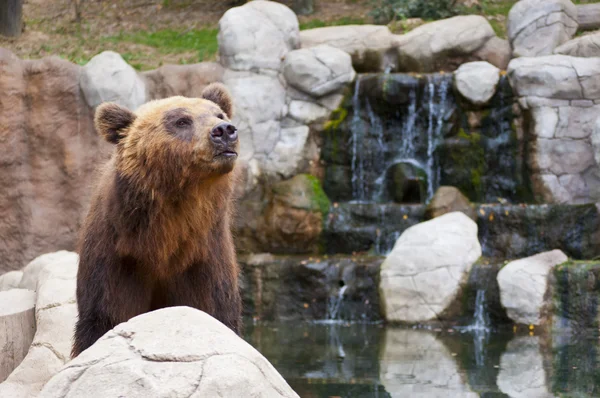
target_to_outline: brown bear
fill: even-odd
[[[117,145],[114,154],[103,170],[92,199],[90,210],[82,228],[79,245],[80,262],[77,278],[77,299],[79,318],[76,324],[72,356],[76,357],[116,325],[142,313],[169,306],[190,306],[206,312],[240,334],[241,302],[238,286],[238,269],[231,230],[232,194],[234,183],[233,171],[239,147],[237,129],[229,122],[232,115],[232,99],[223,85],[214,83],[205,88],[200,98],[173,97],[150,102],[140,107],[135,113],[114,103],[100,104],[95,115],[96,130],[108,141]]]

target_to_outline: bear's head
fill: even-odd
[[[231,124],[232,110],[232,100],[226,88],[221,83],[213,83],[204,89],[200,98],[173,97],[149,102],[141,106],[135,113],[115,103],[103,103],[98,107],[95,117],[95,125],[98,132],[109,142],[116,144],[117,150],[117,168],[123,175],[143,180],[151,185],[163,184],[167,182],[181,182],[187,179],[209,178],[229,173],[233,170],[238,154],[239,143],[237,129]]]

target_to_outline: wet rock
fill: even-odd
[[[21,362],[27,353],[34,336],[35,330],[35,319],[34,312],[35,294],[33,291],[21,289],[13,289],[9,291],[0,291],[0,383],[2,383],[8,376]]]
[[[287,52],[299,48],[300,44],[298,21],[293,11],[284,5],[270,1],[260,1],[256,2],[249,2],[242,6],[229,9],[223,16],[219,22],[219,32],[218,36],[220,60],[221,64],[227,68],[238,71],[263,70],[279,71],[283,59]]]
[[[87,103],[90,107],[94,108],[103,102],[114,102],[133,110],[139,106],[146,102],[146,87],[144,81],[130,65],[122,58],[120,54],[110,51],[104,51],[91,59],[84,67],[80,82],[80,85]]]
[[[435,218],[451,212],[461,212],[463,213],[476,222],[477,215],[473,206],[468,199],[457,188],[448,186],[441,186],[436,192],[427,206],[425,216],[429,219]]]
[[[20,269],[26,264],[40,254],[61,249],[74,249],[77,237],[77,232],[89,205],[90,190],[89,185],[98,168],[107,158],[113,147],[96,134],[93,125],[93,113],[84,100],[78,83],[82,75],[83,68],[56,57],[45,58],[38,60],[21,60],[5,49],[0,49],[0,91],[7,94],[0,101],[0,113],[2,161],[0,165],[0,186],[11,188],[0,190],[0,235],[3,239],[0,248],[0,272]]]
[[[574,259],[585,259],[594,258],[600,254],[600,215],[595,204],[582,205],[482,205],[477,208],[480,241],[483,242],[483,252],[486,257],[502,259],[515,259],[531,256],[541,252],[559,249]]]
[[[23,275],[23,271],[11,271],[0,275],[0,292],[18,288]]]
[[[319,46],[291,51],[286,55],[283,65],[283,74],[289,84],[297,89],[315,97],[320,97],[339,90],[349,83],[353,81],[356,75],[352,66],[352,61],[350,56],[346,52],[328,45],[319,45]]]
[[[317,251],[317,243],[322,231],[323,222],[329,211],[330,202],[323,191],[319,182],[314,176],[300,174],[289,180],[280,182],[272,186],[270,199],[264,215],[264,226],[258,231],[265,251],[277,253],[308,253]]]
[[[500,362],[500,370],[497,380],[497,384],[502,393],[515,398],[549,398],[554,396],[548,388],[547,383],[547,378],[544,366],[544,359],[540,351],[540,338],[537,336],[523,336],[515,337],[508,345],[506,351],[502,354]]]
[[[379,296],[377,292],[379,281],[379,269],[383,258],[374,256],[351,256],[337,255],[329,257],[275,256],[268,254],[255,254],[240,257],[240,263],[243,269],[242,284],[244,315],[265,321],[307,321],[320,320],[377,321],[381,320],[379,309]]]
[[[555,48],[572,38],[578,29],[578,19],[576,6],[569,0],[523,0],[516,3],[509,12],[507,26],[509,39],[511,43],[515,57],[534,57],[551,54]]]
[[[399,70],[409,72],[432,72],[440,70],[453,70],[467,60],[487,60],[477,58],[474,54],[479,50],[490,40],[496,36],[490,24],[484,17],[472,15],[470,16],[459,16],[426,24],[419,27],[404,35],[396,37],[396,44],[398,48],[399,60]]]
[[[554,54],[559,54],[577,57],[600,57],[600,32],[594,33],[575,38],[559,46],[554,50]]]
[[[392,397],[415,396],[440,397],[447,397],[456,396],[474,398],[480,395],[473,392],[463,380],[460,369],[448,348],[430,332],[388,328],[385,332],[385,340],[380,363],[380,379],[386,390]]]
[[[21,363],[0,386],[0,397],[22,398],[37,396],[47,381],[57,373],[63,365],[69,361],[71,351],[73,331],[77,317],[77,309],[75,293],[76,288],[77,262],[76,256],[50,263],[40,271],[37,283],[37,295],[35,309],[35,322],[37,329],[30,348],[26,356]]]
[[[480,61],[463,64],[454,72],[454,83],[455,87],[462,96],[475,105],[483,105],[489,102],[496,92],[497,86],[500,79],[500,70],[494,66],[487,62]]]
[[[387,188],[387,194],[395,203],[424,203],[427,197],[427,179],[425,171],[409,163],[397,163],[389,168],[386,176]]]
[[[561,250],[554,250],[550,252],[541,253],[531,257],[510,262],[499,272],[497,277],[500,288],[502,305],[506,310],[508,315],[515,323],[527,325],[539,325],[543,322],[541,314],[544,304],[544,296],[548,287],[547,282],[549,274],[555,266],[567,261],[568,257]]]
[[[100,339],[95,344],[64,367],[47,383],[39,398],[84,396],[94,390],[97,397],[131,396],[170,396],[177,395],[196,396],[257,397],[263,396],[282,397],[298,397],[270,363],[257,351],[228,328],[205,313],[188,307],[173,307],[146,313],[119,325]]]
[[[155,70],[143,72],[142,76],[145,81],[149,100],[167,98],[167,97],[179,95],[192,98],[196,97],[200,97],[203,90],[208,84],[222,81],[224,70],[220,64],[215,62],[203,62],[198,64],[186,65],[165,65]]]
[[[386,320],[390,322],[420,322],[444,319],[457,310],[452,306],[464,287],[471,267],[481,255],[481,247],[477,238],[477,225],[463,213],[453,212],[414,226],[406,230],[398,240],[382,265],[380,291],[383,312]]]
[[[351,55],[354,68],[360,73],[369,72],[382,72],[389,68],[394,69],[397,65],[397,56],[394,46],[394,36],[386,26],[374,25],[348,25],[344,26],[327,27],[305,30],[300,32],[302,48],[309,48],[325,44],[329,46],[337,48]]]

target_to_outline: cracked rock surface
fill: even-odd
[[[23,398],[36,397],[44,385],[70,358],[73,332],[77,316],[77,310],[75,294],[78,257],[76,253],[61,253],[57,260],[46,265],[39,273],[37,280],[37,293],[35,313],[35,320],[37,329],[32,343],[26,356],[21,363],[0,386],[0,397]]]
[[[418,224],[406,230],[397,241],[392,251],[382,264],[381,271],[380,293],[384,315],[388,322],[416,322],[438,320],[451,305],[466,282],[471,267],[481,255],[477,224],[462,212],[452,212],[423,223]]]
[[[500,360],[500,371],[497,378],[497,384],[501,392],[512,398],[550,398],[555,396],[548,390],[546,381],[547,379],[543,364],[543,357],[540,351],[540,341],[538,336],[519,336],[510,341]]]
[[[544,298],[548,285],[548,275],[554,267],[568,260],[567,256],[560,250],[553,250],[522,259],[510,262],[501,269],[497,277],[500,290],[501,305],[506,309],[508,317],[516,323],[527,325],[541,325],[541,314],[544,304]]]
[[[67,365],[45,386],[39,398],[64,398],[89,396],[91,390],[94,397],[216,397],[297,397],[297,395],[268,361],[256,350],[228,328],[206,313],[187,307],[172,307],[144,314],[117,326]]]
[[[553,53],[557,54],[568,55],[576,57],[600,57],[600,32],[596,32],[579,37],[578,37],[563,44],[556,48]]]
[[[479,397],[478,393],[473,392],[463,380],[457,363],[446,346],[431,333],[424,331],[417,331],[401,329],[387,328],[385,332],[385,345],[380,362],[380,379],[386,390],[392,397],[459,397],[472,398]]]
[[[532,57],[552,54],[555,48],[571,39],[576,33],[578,25],[577,7],[569,0],[521,0],[515,4],[509,12],[507,25],[508,35],[513,51],[513,57]]]

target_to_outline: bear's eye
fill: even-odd
[[[221,113],[217,115],[217,119],[218,118],[222,120],[224,120],[224,114]]]
[[[192,123],[192,121],[188,118],[182,118],[178,120],[177,119],[176,126],[179,127],[186,127],[191,125]]]

